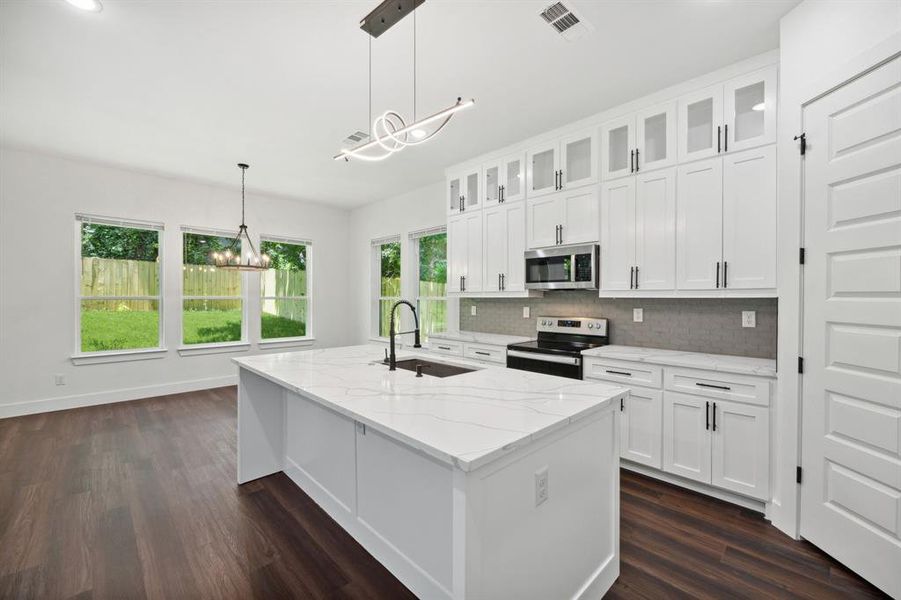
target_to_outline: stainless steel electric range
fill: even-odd
[[[507,345],[507,367],[577,379],[582,379],[582,351],[588,349],[608,344],[608,323],[606,319],[586,317],[539,317],[537,324],[537,340]]]

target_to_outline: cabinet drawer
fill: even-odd
[[[471,359],[482,361],[486,361],[501,364],[506,364],[506,347],[485,345],[469,344],[465,344],[464,349],[464,356]]]
[[[590,379],[600,379],[625,384],[638,385],[658,389],[662,387],[662,368],[658,366],[632,362],[592,358],[584,358],[583,369],[583,378]]]
[[[764,406],[768,406],[770,401],[770,380],[762,378],[707,371],[673,368],[667,368],[665,379],[665,389],[700,396]]]
[[[455,356],[463,356],[463,344],[460,342],[456,342],[444,340],[432,340],[429,345],[432,352]]]

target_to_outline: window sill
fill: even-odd
[[[115,351],[88,353],[79,353],[73,354],[70,358],[73,364],[77,366],[85,365],[111,363],[153,359],[164,358],[167,352],[167,348],[153,348],[151,349],[146,349]]]
[[[189,356],[237,352],[242,352],[250,349],[250,342],[222,342],[224,343],[200,344],[179,347],[178,352],[180,356]]]
[[[316,339],[312,337],[303,337],[301,338],[282,338],[262,340],[258,342],[258,347],[262,349],[272,349],[298,347],[312,347]]]

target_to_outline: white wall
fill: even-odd
[[[237,372],[229,358],[258,350],[197,356],[180,356],[176,350],[179,345],[181,254],[180,225],[232,230],[238,225],[240,206],[239,170],[235,168],[233,183],[218,187],[18,149],[0,147],[0,386],[0,417],[228,384]],[[70,357],[75,350],[74,215],[80,212],[120,218],[163,222],[166,227],[163,240],[163,308],[167,352],[164,358],[107,364],[73,366]],[[349,257],[347,242],[349,212],[302,201],[258,195],[249,191],[247,222],[252,235],[267,234],[302,237],[313,241],[312,321],[316,347],[346,344],[350,330],[345,320],[349,310],[347,268]],[[259,278],[248,277],[246,286],[251,316],[259,294]],[[252,342],[259,325],[251,318],[248,323]],[[55,386],[54,377],[57,373],[65,375],[66,386]],[[246,174],[252,190],[253,168]]]
[[[363,343],[372,336],[371,240],[396,234],[401,236],[402,272],[402,283],[406,298],[412,300],[416,292],[415,280],[416,272],[411,255],[411,245],[407,233],[429,227],[445,225],[447,216],[444,207],[444,181],[397,196],[360,207],[351,212],[349,234],[350,246],[349,279],[350,315],[353,323],[350,338],[353,343]],[[457,301],[448,299],[448,326],[456,328],[458,324]]]
[[[779,371],[777,413],[774,432],[776,464],[775,503],[771,518],[774,525],[793,536],[798,535],[798,504],[795,466],[801,464],[798,449],[799,413],[799,377],[794,367],[800,354],[799,337],[800,267],[798,263],[798,249],[801,245],[800,162],[797,143],[791,139],[801,131],[801,103],[806,101],[811,86],[837,68],[901,29],[901,0],[806,0],[785,16],[780,22],[780,98],[778,132],[779,177],[779,295],[778,352]]]

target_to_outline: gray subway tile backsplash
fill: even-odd
[[[548,292],[541,298],[506,299],[500,298],[460,299],[460,330],[528,336],[535,336],[536,319],[541,316],[579,316],[608,318],[610,342],[614,344],[769,358],[776,358],[777,299],[600,299],[595,292],[583,291]],[[741,313],[747,310],[756,311],[756,328],[742,328]],[[633,308],[643,308],[643,323],[633,323]],[[521,318],[524,305],[530,307],[530,319]],[[477,307],[477,316],[470,315],[473,304]]]

